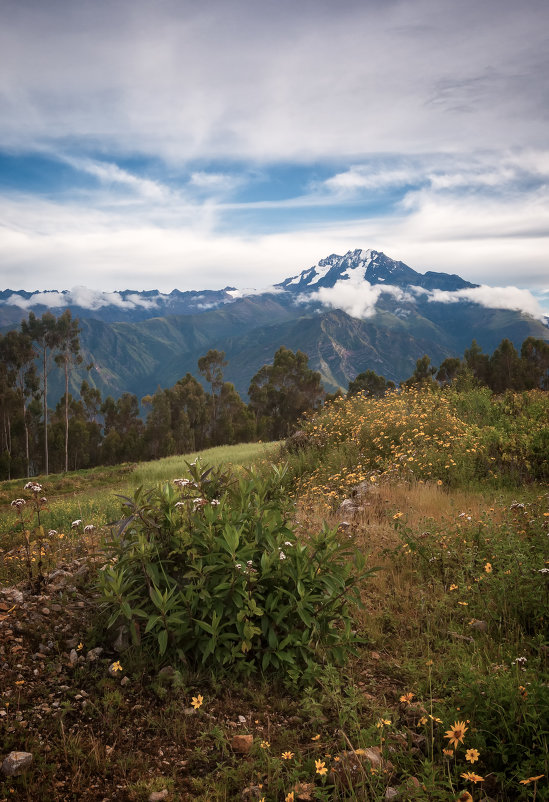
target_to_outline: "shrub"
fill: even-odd
[[[281,471],[275,468],[263,478],[252,471],[238,479],[210,469],[201,473],[199,466],[190,466],[191,476],[148,492],[137,490],[134,499],[123,499],[127,514],[111,547],[111,559],[100,573],[101,594],[110,614],[109,627],[125,618],[136,641],[154,646],[150,653],[216,669],[226,669],[246,673],[275,669],[295,682],[324,662],[343,662],[355,642],[349,603],[359,601],[358,585],[373,570],[366,570],[364,557],[341,543],[337,532],[327,528],[299,543],[288,523],[282,494]]]

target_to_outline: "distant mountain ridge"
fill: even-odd
[[[402,262],[393,260],[382,252],[356,249],[348,252],[343,256],[333,254],[319,261],[318,265],[311,267],[275,286],[286,291],[297,293],[313,290],[317,290],[321,287],[331,288],[339,281],[350,280],[352,274],[373,285],[382,283],[400,287],[415,286],[430,290],[435,289],[450,291],[478,287],[456,275],[429,271],[423,274],[417,272]]]
[[[245,397],[252,377],[265,364],[271,363],[275,352],[281,345],[308,353],[311,368],[320,371],[326,390],[344,389],[357,374],[369,368],[397,382],[411,375],[417,359],[427,353],[436,365],[449,356],[461,356],[474,338],[488,354],[507,336],[518,348],[528,336],[549,340],[549,328],[541,321],[518,311],[482,306],[470,299],[479,286],[466,281],[459,276],[435,272],[420,273],[378,251],[356,249],[341,256],[334,254],[263,292],[233,289],[161,293],[157,291],[102,293],[79,288],[62,292],[16,292],[8,289],[0,293],[0,324],[4,329],[16,327],[31,308],[38,316],[48,308],[59,315],[67,306],[80,321],[83,364],[93,366],[88,374],[82,367],[71,376],[71,393],[77,394],[83,377],[115,398],[127,391],[141,397],[161,387],[169,387],[188,372],[198,376],[197,359],[213,347],[225,351],[229,363],[224,376]],[[358,313],[338,300],[342,290],[353,300],[364,292],[367,300]],[[52,371],[50,404],[62,395],[63,389]]]

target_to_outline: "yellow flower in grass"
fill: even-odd
[[[444,737],[449,739],[449,746],[453,746],[457,749],[460,742],[463,742],[465,735],[465,733],[468,729],[464,721],[456,721],[448,731],[447,730]]]
[[[262,742],[261,740],[260,746],[262,749],[266,749],[270,747],[270,742],[263,740]]]
[[[285,802],[294,802],[295,796],[293,791],[290,791],[285,798]]]
[[[418,724],[418,726],[422,726],[426,724],[428,721],[427,717],[423,716],[419,719]]]
[[[327,769],[325,765],[325,762],[320,760],[315,760],[315,765],[316,773],[321,776],[323,776],[327,774]]]
[[[294,757],[294,753],[290,751],[286,751],[282,753],[281,757],[285,760],[289,760],[293,758]]]
[[[414,696],[414,693],[410,692],[405,694],[401,695],[399,701],[405,703],[410,704]]]
[[[450,585],[449,590],[449,591],[453,591],[458,589],[458,585],[453,583],[453,584]]]
[[[448,757],[453,757],[454,755],[454,751],[451,749],[447,749],[445,748],[442,750],[444,755]]]
[[[316,735],[311,737],[311,740],[314,741],[318,741],[320,738],[321,737],[320,734],[316,734]]]
[[[479,760],[480,754],[478,750],[474,748],[471,748],[466,751],[465,755],[465,759],[470,762],[473,763]]]
[[[536,782],[541,779],[545,776],[544,774],[536,776],[527,778],[528,779],[520,780],[519,782],[524,785],[527,785],[533,782]]]
[[[380,728],[384,726],[390,726],[391,724],[391,720],[382,718],[377,721],[376,723],[376,728]]]
[[[474,783],[483,782],[484,778],[479,775],[478,775],[473,772],[465,772],[460,775],[460,776],[465,779]]]
[[[200,694],[196,695],[198,696],[192,697],[191,704],[195,709],[196,710],[201,707],[201,706],[203,702],[203,696]]]
[[[489,562],[487,562],[484,567],[484,571],[487,573],[491,573],[492,571],[492,564]]]

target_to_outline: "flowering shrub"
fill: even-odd
[[[273,669],[283,673],[294,683],[322,661],[342,662],[354,643],[349,602],[359,600],[357,584],[373,570],[366,570],[363,556],[342,545],[338,533],[327,528],[299,543],[284,516],[285,501],[281,496],[281,472],[273,468],[271,474],[263,478],[251,472],[239,479],[190,465],[191,475],[147,493],[139,490],[133,500],[125,499],[126,516],[111,547],[112,558],[99,574],[102,597],[110,613],[109,627],[126,618],[136,642],[152,647],[157,654],[215,668],[228,668],[245,673]]]

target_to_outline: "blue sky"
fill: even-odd
[[[2,289],[67,289],[80,284],[97,290],[244,287],[265,287],[316,263],[322,257],[356,248],[376,248],[418,270],[453,271],[478,284],[527,288],[549,308],[549,6],[545,0],[422,0],[276,0],[94,0],[2,0],[0,43],[0,273]]]

